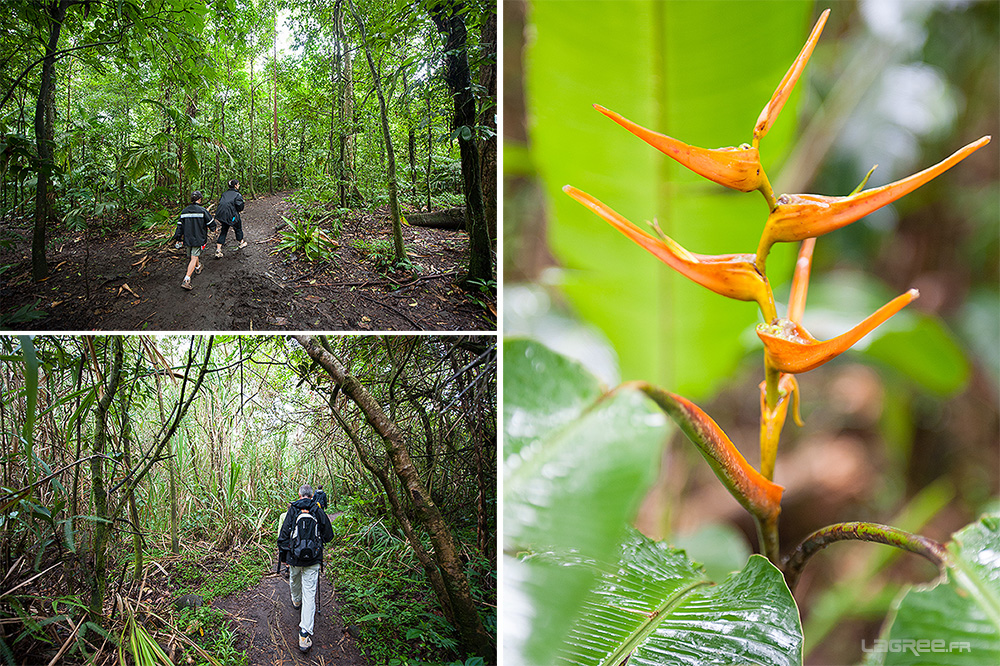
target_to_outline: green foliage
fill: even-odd
[[[360,252],[372,260],[377,270],[384,271],[392,266],[394,259],[394,250],[392,242],[386,238],[356,238],[351,240],[351,245]]]
[[[155,227],[163,225],[173,218],[173,214],[169,209],[163,208],[159,208],[148,212],[142,217],[141,221],[133,225],[133,231],[141,231],[148,230]]]
[[[581,367],[536,343],[511,339],[504,343],[504,521],[505,585],[512,585],[508,599],[526,595],[534,610],[510,607],[504,612],[542,617],[530,636],[522,636],[523,646],[515,662],[549,664],[572,624],[581,604],[598,580],[598,571],[583,566],[559,566],[539,561],[531,555],[547,552],[573,552],[598,562],[614,561],[628,526],[654,477],[667,429],[665,420],[637,390],[622,388],[605,396],[599,382]]]
[[[743,570],[716,585],[680,551],[635,533],[625,540],[619,559],[604,562],[569,554],[540,557],[543,562],[559,566],[579,566],[598,571],[599,581],[582,606],[579,617],[558,657],[560,662],[580,664],[616,664],[627,658],[629,663],[644,666],[667,663],[714,664],[751,663],[793,666],[801,663],[802,637],[797,608],[779,570],[760,555],[752,555]]]
[[[205,605],[204,606],[184,608],[177,613],[176,622],[177,628],[224,666],[246,666],[248,657],[245,651],[240,651],[235,648],[237,638],[224,611]],[[201,654],[194,650],[186,650],[188,657],[192,659],[195,666],[218,666],[204,658]]]
[[[883,629],[880,640],[867,646],[868,657],[867,664],[900,666],[933,663],[939,666],[970,666],[989,663],[1000,663],[1000,514],[985,516],[955,534],[948,547],[951,556],[945,575],[931,586],[909,589],[896,601]]]
[[[27,303],[13,312],[4,314],[0,314],[0,327],[5,327],[28,322],[47,317],[47,312],[37,309],[41,302],[41,298],[36,298],[34,303]],[[0,276],[6,269],[10,266],[4,266],[0,272]]]
[[[537,2],[532,5],[533,32],[525,83],[532,105],[532,156],[552,205],[551,245],[561,264],[574,269],[563,272],[561,285],[574,310],[601,329],[618,352],[623,378],[648,380],[695,399],[717,386],[742,358],[741,345],[731,333],[756,323],[757,313],[753,304],[738,305],[686,280],[623,237],[559,190],[567,182],[589,192],[638,224],[655,219],[666,233],[692,252],[714,255],[754,251],[761,229],[747,220],[759,219],[767,208],[759,197],[738,196],[693,174],[592,109],[597,102],[640,124],[700,147],[735,146],[750,139],[755,119],[801,47],[813,3],[798,1],[772,6],[749,3],[727,3],[725,11],[707,11],[703,2],[631,1],[626,12],[618,2]],[[783,114],[761,145],[761,159],[769,174],[776,173],[795,130],[796,89]],[[773,275],[788,275],[792,260],[790,246],[768,260]],[[599,47],[594,28],[600,25]]]
[[[731,558],[713,564],[713,572],[725,574],[735,566],[743,570],[714,585],[703,569],[689,560],[684,552],[625,530],[649,484],[665,429],[663,421],[632,389],[620,388],[608,394],[583,369],[537,344],[516,340],[505,343],[505,513],[505,554],[510,589],[509,626],[531,626],[527,635],[513,631],[514,659],[520,663],[545,664],[554,662],[617,664],[628,656],[630,663],[745,663],[800,664],[802,639],[797,609],[780,572],[763,557],[751,556],[745,567]],[[712,552],[689,539],[691,549]]]
[[[361,645],[371,656],[373,664],[408,664],[439,663],[455,656],[457,632],[441,615],[437,601],[409,545],[399,532],[381,519],[373,520],[356,509],[350,509],[334,521],[335,547],[327,561],[327,570],[336,582],[344,623],[357,625],[361,631]],[[496,604],[495,578],[491,590],[482,567],[490,568],[487,562],[470,562],[467,572],[476,599]],[[495,618],[484,617],[484,625],[495,634]]]
[[[279,251],[300,253],[303,258],[309,261],[333,261],[336,250],[336,244],[325,232],[316,225],[307,220],[302,220],[295,222],[285,217],[281,217],[288,225],[281,230],[281,239],[277,247]]]

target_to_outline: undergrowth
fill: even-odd
[[[444,618],[434,593],[426,579],[422,568],[402,534],[385,519],[365,516],[356,505],[334,521],[335,538],[327,555],[327,569],[334,578],[345,626],[355,625],[360,631],[359,643],[371,660],[373,666],[426,666],[441,664],[471,666],[484,663],[480,657],[464,658],[457,653],[459,642],[457,630]],[[492,612],[483,616],[484,625],[492,635],[496,636],[496,578],[487,562],[472,560],[466,571],[474,595],[483,608],[492,608]]]

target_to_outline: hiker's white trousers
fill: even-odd
[[[300,628],[312,635],[314,627],[314,619],[316,607],[316,597],[320,568],[320,563],[305,567],[289,566],[289,578],[291,597],[293,604],[301,604]]]

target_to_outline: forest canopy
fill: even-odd
[[[217,614],[200,620],[217,627],[201,645],[219,657],[238,639],[212,600],[256,587],[275,561],[275,529],[303,482],[326,488],[337,535],[326,561],[344,622],[355,627],[360,647],[374,664],[398,657],[446,659],[474,655],[495,662],[496,545],[496,346],[493,338],[457,337],[38,337],[0,338],[0,428],[3,451],[2,521],[3,601],[0,658],[62,648],[77,659],[102,657],[102,637],[121,637],[124,602],[153,635],[162,637],[187,618],[170,612],[182,592],[194,592]],[[199,576],[188,575],[186,562],[200,568]],[[408,639],[425,634],[420,647]],[[157,585],[158,570],[170,575]]]

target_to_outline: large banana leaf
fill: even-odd
[[[802,633],[797,608],[780,572],[762,556],[752,555],[744,568],[716,586],[700,567],[689,561],[684,552],[635,534],[624,544],[619,562],[599,563],[575,557],[563,558],[562,564],[595,568],[601,573],[600,584],[584,603],[582,617],[572,631],[566,648],[559,656],[561,663],[616,666],[628,657],[629,666],[736,664],[765,664],[772,666],[801,664]]]
[[[930,663],[936,666],[978,666],[986,664],[1000,664],[1000,515],[987,516],[957,532],[948,547],[951,556],[944,579],[931,587],[910,589],[896,603],[879,640],[863,646],[869,654],[868,665],[911,666]]]
[[[759,193],[738,194],[694,175],[591,108],[596,102],[642,125],[697,146],[715,148],[749,143],[756,118],[803,44],[811,26],[812,2],[728,2],[635,0],[609,1],[534,0],[531,4],[532,42],[528,53],[526,80],[532,119],[532,154],[552,203],[550,235],[553,250],[565,268],[562,289],[580,315],[604,330],[619,355],[623,379],[644,379],[694,399],[706,394],[740,361],[739,331],[758,321],[755,306],[722,298],[680,277],[560,191],[566,183],[588,192],[637,223],[656,218],[664,231],[692,252],[705,254],[754,253],[768,209]],[[761,147],[761,158],[772,180],[794,137],[796,99],[805,84],[803,80]],[[769,278],[780,284],[789,276],[794,246],[783,243],[768,260]]]

